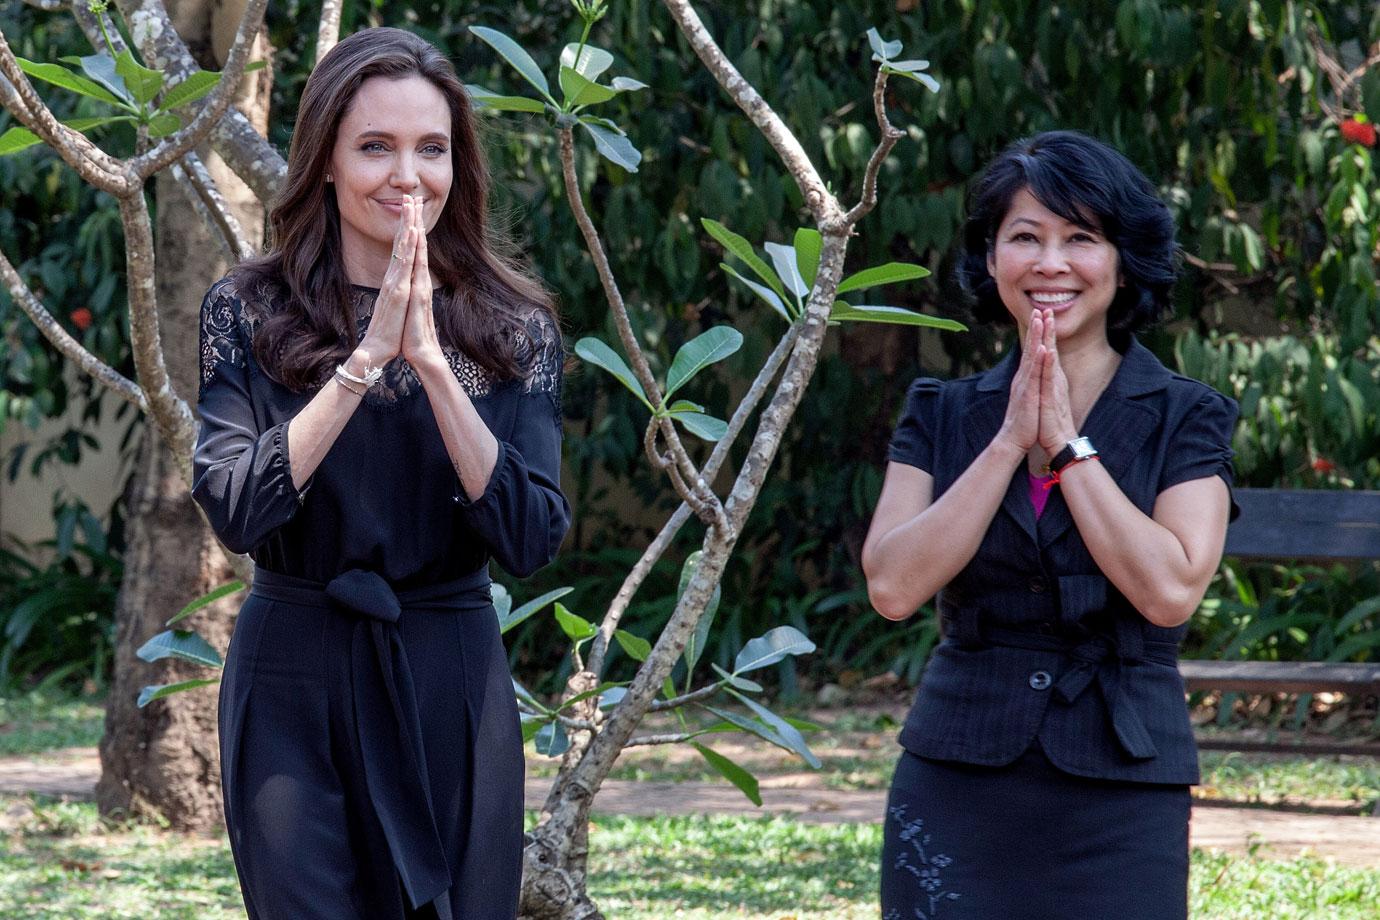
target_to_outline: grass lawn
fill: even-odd
[[[100,698],[75,698],[31,693],[13,697],[0,696],[0,756],[14,755],[37,756],[45,752],[64,748],[94,746],[99,742],[104,722],[104,710]]]
[[[595,870],[591,886],[599,904],[613,920],[806,920],[874,920],[880,828],[873,825],[812,825],[781,818],[715,817],[634,818],[597,817],[590,837]],[[243,917],[230,856],[223,837],[192,837],[145,827],[103,825],[92,805],[10,797],[0,799],[0,917],[88,920],[222,920]],[[1347,868],[1312,859],[1285,861],[1194,852],[1191,915],[1197,920],[1317,918],[1367,920],[1380,916],[1380,872]]]

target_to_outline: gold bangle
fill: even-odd
[[[333,378],[337,384],[358,397],[363,398],[364,394],[364,391],[355,388],[346,382],[338,372]]]

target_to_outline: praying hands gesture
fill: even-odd
[[[1029,453],[1037,444],[1048,458],[1077,436],[1070,405],[1068,381],[1059,362],[1053,311],[1036,309],[1032,313],[1019,366],[1012,383],[1005,419],[997,437],[1008,441],[1023,453]]]
[[[381,367],[400,354],[413,365],[442,356],[432,308],[432,283],[428,262],[426,230],[420,201],[411,196],[404,196],[400,221],[394,240],[389,267],[384,277],[368,329],[356,352],[364,367]]]

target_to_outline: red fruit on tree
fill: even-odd
[[[1377,142],[1377,131],[1374,123],[1358,121],[1355,117],[1341,122],[1340,131],[1343,138],[1350,143],[1359,144],[1366,147],[1374,147]]]

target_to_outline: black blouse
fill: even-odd
[[[528,575],[552,559],[570,524],[570,507],[559,485],[561,430],[560,388],[563,353],[559,331],[549,314],[535,309],[526,317],[517,355],[527,370],[522,379],[500,380],[460,352],[447,348],[448,362],[499,446],[495,468],[482,495],[468,499],[451,462],[419,376],[401,356],[391,360],[302,490],[294,489],[290,473],[287,426],[315,392],[294,392],[270,379],[256,361],[251,343],[258,323],[274,305],[270,290],[242,291],[231,276],[214,285],[203,301],[200,330],[200,431],[194,457],[194,495],[223,544],[269,570],[322,582],[355,567],[377,572],[400,590],[455,579],[484,567],[490,556],[515,577]],[[360,335],[367,329],[378,291],[357,286],[354,291]]]

